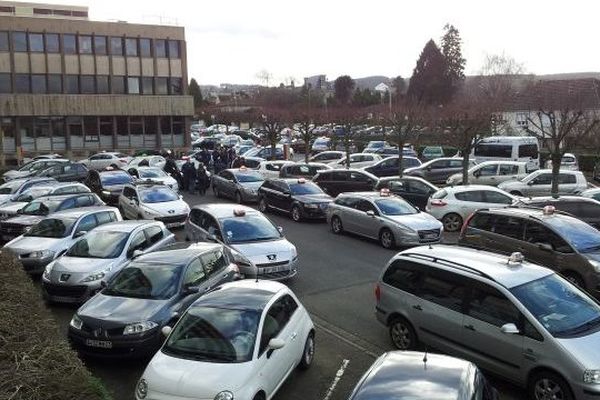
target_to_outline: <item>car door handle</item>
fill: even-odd
[[[471,331],[476,331],[476,329],[472,326],[474,325],[464,325],[464,328]]]
[[[424,309],[419,305],[413,305],[412,307],[416,310],[421,311]]]
[[[295,340],[297,336],[297,333],[295,332],[291,334],[290,338],[291,340]]]

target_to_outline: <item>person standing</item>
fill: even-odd
[[[203,196],[205,193],[210,183],[208,175],[204,165],[202,162],[200,162],[197,169],[197,178],[199,194]]]
[[[192,194],[195,192],[196,176],[196,169],[194,164],[189,157],[185,157],[186,160],[182,167],[183,178],[184,184],[184,190],[186,190]]]

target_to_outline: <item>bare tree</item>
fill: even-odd
[[[334,130],[333,134],[337,138],[341,139],[346,155],[346,168],[350,169],[350,155],[352,150],[355,145],[354,140],[357,135],[356,127],[367,120],[367,116],[365,111],[351,106],[342,106],[333,110],[329,113],[329,117],[339,126],[339,129]]]
[[[286,127],[286,123],[288,119],[288,115],[286,111],[278,108],[264,108],[259,111],[259,116],[258,120],[262,124],[267,136],[267,140],[271,148],[271,152],[270,156],[271,160],[276,160],[276,146],[280,136],[282,129]]]
[[[300,133],[305,145],[305,162],[308,163],[309,161],[311,145],[311,141],[314,136],[314,131],[318,124],[320,124],[323,120],[323,115],[321,111],[317,109],[311,109],[306,107],[293,109],[291,118],[296,124],[297,129]]]
[[[263,69],[262,70],[256,73],[256,78],[263,83],[263,85],[268,87],[269,83],[272,79],[273,78],[273,74],[268,71],[269,70]]]

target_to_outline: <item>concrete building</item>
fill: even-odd
[[[15,164],[23,158],[55,151],[75,159],[102,150],[117,150],[130,153],[135,150],[168,148],[178,150],[190,146],[189,126],[194,110],[192,97],[183,94],[187,92],[186,42],[183,27],[131,24],[124,22],[109,22],[89,21],[87,7],[11,2],[0,1],[0,164]]]

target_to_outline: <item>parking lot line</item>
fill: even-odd
[[[336,373],[336,374],[323,399],[324,400],[329,400],[331,397],[338,383],[344,374],[345,371],[349,363],[349,359],[344,359],[342,362],[340,367]]]

